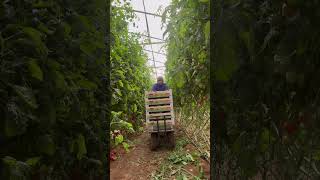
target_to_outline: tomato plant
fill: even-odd
[[[126,140],[130,134],[140,130],[144,120],[144,92],[151,87],[150,70],[147,66],[147,57],[138,41],[139,36],[128,31],[128,23],[133,21],[135,17],[132,8],[128,2],[121,4],[120,2],[114,1],[111,13],[111,35],[112,39],[111,50],[111,81],[110,85],[112,90],[112,98],[111,100],[112,110],[111,114],[112,118],[110,126],[111,130],[111,148],[120,145],[127,151],[129,150],[129,146]]]
[[[195,100],[191,97],[194,97],[198,103],[203,103],[204,99],[209,96],[209,38],[210,30],[208,1],[187,1],[175,0],[165,10],[163,14],[163,23],[165,23],[167,28],[164,35],[168,35],[167,38],[168,43],[167,48],[168,52],[166,66],[166,78],[170,87],[172,88],[175,96],[175,102],[178,106],[184,104],[190,103]],[[171,19],[167,19],[168,15]]]
[[[103,0],[75,1],[63,1],[59,0],[51,1],[17,1],[9,0],[1,1],[0,8],[0,125],[0,144],[1,174],[0,179],[61,179],[75,177],[75,172],[83,172],[83,178],[99,179],[106,175],[104,167],[107,162],[106,158],[107,152],[103,149],[107,144],[104,131],[108,129],[106,113],[110,107],[105,100],[110,92],[106,86],[110,69],[106,65],[106,47],[110,45],[104,40],[107,36],[107,2]]]
[[[212,131],[213,132],[215,152],[214,165],[211,171],[219,178],[233,178],[237,179],[259,177],[263,179],[289,179],[293,178],[300,179],[316,179],[319,175],[319,160],[316,158],[319,150],[319,103],[318,96],[320,78],[316,75],[319,71],[319,53],[318,49],[320,44],[318,13],[320,6],[319,2],[313,1],[277,1],[273,0],[257,1],[244,0],[238,3],[234,1],[217,1],[212,7],[214,15],[212,25],[212,41],[211,52],[212,56],[211,69],[212,82],[211,87],[213,97],[212,108],[214,123]]]
[[[210,148],[209,127],[210,123],[209,108],[209,53],[210,23],[209,6],[210,2],[206,0],[199,1],[197,0],[175,0],[163,11],[162,20],[167,28],[164,35],[167,41],[167,53],[166,72],[165,76],[169,86],[173,91],[174,103],[176,114],[176,118],[179,123],[181,128],[184,129],[189,136],[191,141],[198,146],[199,149],[208,153]]]

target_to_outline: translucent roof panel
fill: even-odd
[[[160,17],[156,17],[151,15],[148,15],[148,19],[150,34],[150,36],[161,39],[163,39],[163,31],[161,29],[161,19]]]
[[[151,12],[157,12],[160,7],[162,8],[160,9],[162,9],[167,6],[169,6],[171,1],[169,0],[145,0],[146,9],[148,6],[148,10]],[[142,0],[134,0],[137,1],[141,1],[142,3]]]
[[[135,32],[139,33],[138,32],[147,34],[147,29],[146,22],[144,14],[140,13],[135,13],[136,17],[137,16],[134,22],[135,24],[135,25],[134,27],[132,22],[132,24],[130,23],[129,27],[129,31],[131,32]]]
[[[166,54],[166,48],[164,43],[160,44],[153,44],[152,47],[155,52],[157,52],[161,53]]]
[[[162,75],[163,77],[165,70],[164,64],[166,61],[166,52],[165,43],[163,39],[163,34],[165,30],[165,27],[161,29],[162,26],[161,17],[153,15],[147,14],[146,15],[142,12],[146,12],[148,13],[161,15],[164,9],[170,4],[171,0],[127,0],[132,6],[134,10],[137,17],[134,22],[135,28],[131,22],[129,26],[129,31],[132,32],[143,34],[139,42],[140,42],[148,56],[148,65],[154,69],[153,77],[156,81],[156,76]],[[149,41],[145,16],[147,16],[148,23],[151,43],[151,45],[148,45]],[[144,1],[145,8],[144,9],[143,2]],[[150,51],[154,51],[153,53]]]
[[[130,4],[132,5],[133,9],[141,11],[144,11],[144,8],[142,4],[142,0],[129,0]],[[147,1],[149,0],[145,0]]]

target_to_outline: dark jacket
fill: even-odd
[[[152,90],[153,91],[165,91],[169,89],[167,85],[165,83],[161,84],[156,83],[156,84],[153,85]]]

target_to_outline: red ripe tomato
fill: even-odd
[[[112,154],[110,154],[110,160],[115,161],[116,160],[116,156]]]
[[[295,132],[296,132],[297,128],[297,125],[292,123],[286,122],[284,122],[283,127],[287,132],[290,136],[291,135]]]
[[[111,150],[109,156],[110,160],[115,161],[117,158],[115,150]]]

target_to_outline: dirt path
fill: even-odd
[[[151,173],[155,171],[170,151],[164,148],[162,148],[156,151],[152,151],[149,149],[150,141],[150,135],[145,131],[140,135],[134,138],[134,146],[131,148],[129,153],[120,152],[120,158],[110,163],[110,180],[146,180],[151,178]]]
[[[116,150],[120,156],[116,161],[110,161],[110,180],[150,180],[153,172],[159,169],[159,167],[161,164],[173,150],[166,149],[165,147],[161,147],[156,151],[152,151],[149,149],[150,141],[150,136],[148,132],[144,131],[143,133],[137,136],[131,138],[134,145],[130,149],[130,153],[125,153],[123,149],[118,149]],[[207,162],[204,166],[205,174],[209,177],[209,165]],[[178,129],[175,133],[177,140],[181,135],[181,133]],[[187,168],[196,171],[196,170],[189,165]],[[187,145],[186,147],[186,151],[190,151]]]

